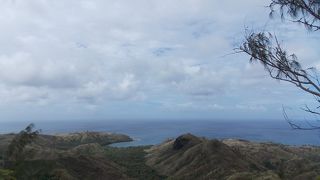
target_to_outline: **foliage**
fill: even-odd
[[[139,146],[137,147],[128,147],[124,148],[108,147],[106,149],[106,156],[119,165],[125,167],[125,173],[130,177],[131,177],[143,180],[146,179],[165,179],[165,177],[163,176],[158,175],[155,170],[154,170],[145,164],[145,158],[146,154],[145,149],[149,148],[151,146]]]
[[[14,174],[17,179],[46,179],[46,180],[50,179],[54,179],[54,177],[51,172],[57,166],[55,161],[51,160],[34,160],[32,161],[24,161],[18,164],[14,169]]]
[[[37,130],[33,131],[34,125],[35,124],[30,124],[23,130],[18,134],[16,135],[10,144],[7,151],[7,159],[13,161],[19,161],[24,159],[24,156],[23,151],[26,145],[27,145],[33,142],[38,136],[40,132],[41,131]]]
[[[262,32],[258,33],[252,33],[246,36],[246,40],[240,48],[240,50],[250,55],[250,62],[254,62],[257,61],[261,63],[272,78],[283,81],[289,82],[295,85],[301,89],[315,96],[320,97],[320,85],[316,70],[312,67],[305,69],[303,69],[297,58],[296,54],[288,54],[280,45],[276,37],[274,37],[270,34]]]
[[[290,20],[297,23],[304,24],[307,29],[316,31],[320,29],[320,1],[318,0],[272,0],[272,1],[269,6],[271,11],[270,12],[270,16],[273,17],[273,16],[276,11],[278,8],[282,19],[285,19],[286,15],[289,15]]]
[[[242,45],[238,48],[239,52],[244,52],[250,56],[250,62],[260,62],[271,77],[280,81],[284,81],[293,84],[300,89],[309,94],[313,95],[317,104],[320,104],[320,86],[319,71],[313,67],[304,68],[295,54],[288,53],[280,44],[276,36],[266,32],[250,32],[246,32],[245,40]],[[318,31],[320,28],[320,0],[272,0],[269,6],[271,18],[278,11],[280,14],[282,19],[289,18],[289,20],[295,23],[303,24],[309,30]],[[320,126],[316,126],[308,122],[308,127],[302,127],[292,122],[288,117],[284,109],[284,117],[293,128],[298,129],[305,129],[309,130],[316,129],[320,129]],[[307,105],[301,109],[311,114],[320,115],[319,106],[315,108],[311,108]]]
[[[5,169],[0,169],[0,180],[13,180],[17,179],[12,175],[14,175],[14,171],[13,170]]]

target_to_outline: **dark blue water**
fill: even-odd
[[[311,131],[293,130],[284,120],[274,121],[206,121],[202,120],[186,121],[161,120],[156,121],[152,120],[148,121],[128,121],[120,120],[118,121],[81,121],[35,122],[37,129],[42,129],[42,133],[49,134],[80,131],[104,131],[118,133],[123,133],[128,135],[135,139],[134,142],[114,144],[114,146],[122,146],[143,145],[158,144],[169,138],[174,138],[185,133],[191,133],[199,136],[203,136],[209,138],[219,138],[217,139],[231,138],[244,139],[261,142],[272,142],[293,145],[320,145],[320,131]],[[16,132],[24,128],[29,123],[17,122],[3,122],[0,128],[0,133]]]

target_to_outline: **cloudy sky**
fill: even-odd
[[[312,97],[305,95],[291,85],[271,80],[258,64],[248,64],[248,57],[242,54],[229,54],[242,42],[245,28],[271,31],[276,34],[290,52],[295,52],[305,66],[320,66],[319,57],[320,36],[315,33],[305,31],[303,27],[294,24],[268,19],[268,0],[186,0],[182,1],[174,0],[53,0],[0,0],[0,121],[15,120],[41,120],[112,119],[282,119],[281,105],[295,108],[312,101]]]

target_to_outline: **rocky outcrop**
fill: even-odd
[[[175,150],[179,150],[183,148],[187,148],[191,146],[193,146],[202,142],[202,140],[195,136],[191,134],[187,134],[185,135],[180,136],[174,141],[173,145],[173,149]]]

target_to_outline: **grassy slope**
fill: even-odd
[[[18,164],[2,167],[7,169],[0,169],[0,179],[10,179],[13,175],[19,179],[116,179],[141,179],[145,180],[154,179],[194,179],[256,179],[260,178],[269,179],[314,179],[320,176],[320,148],[316,147],[293,147],[269,143],[256,143],[247,141],[235,140],[226,140],[222,141],[205,139],[188,134],[181,136],[174,140],[169,140],[158,146],[145,146],[121,148],[107,146],[103,147],[98,143],[81,144],[87,142],[82,140],[89,138],[82,138],[80,145],[66,149],[51,149],[51,146],[33,144],[34,151],[39,151]],[[0,151],[3,144],[0,140]],[[49,148],[50,153],[46,152]]]
[[[125,148],[121,149],[109,147],[101,147],[104,145],[116,142],[130,141],[132,139],[126,135],[102,133],[88,132],[84,132],[55,136],[41,135],[36,141],[25,148],[25,160],[17,163],[11,162],[7,162],[5,166],[0,167],[0,179],[8,179],[9,176],[14,176],[18,179],[61,179],[62,176],[66,179],[101,179],[105,178],[114,179],[162,179],[155,172],[145,165],[144,152],[145,147],[133,148]],[[8,145],[14,136],[14,134],[8,134],[6,135],[0,135],[0,154],[5,154]],[[0,164],[1,166],[3,157],[0,156]]]
[[[148,179],[152,180],[165,179],[165,177],[159,175],[145,163],[145,157],[146,153],[145,150],[148,146],[122,148],[109,147],[103,148],[103,154],[99,153],[99,155],[89,154],[85,153],[73,155],[69,155],[52,160],[47,160],[43,159],[37,160],[28,160],[20,163],[16,166],[11,166],[12,174],[18,179],[60,179],[61,177],[69,179],[91,179],[89,178],[99,179],[106,177],[113,179],[139,179],[143,180]],[[2,172],[3,176],[0,175],[0,179],[6,174]]]
[[[257,143],[239,140],[226,140],[222,141],[205,139],[194,136],[190,134],[180,136],[174,140],[168,141],[160,145],[151,148],[147,157],[147,164],[154,168],[161,174],[166,175],[174,179],[193,179],[229,179],[227,180],[236,179],[285,179],[292,180],[309,179],[316,179],[320,177],[320,165],[319,161],[320,155],[320,148],[316,147],[294,147],[270,143]]]

